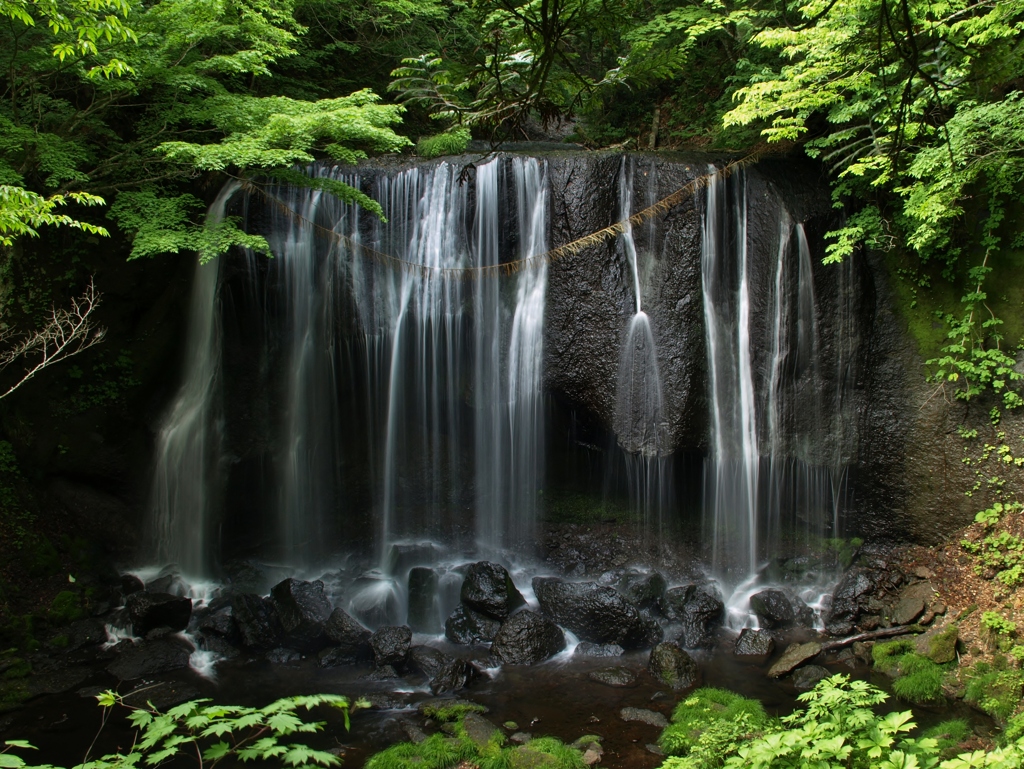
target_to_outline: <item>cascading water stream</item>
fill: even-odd
[[[779,204],[777,247],[772,271],[755,268],[771,259],[770,252],[753,252],[748,231],[748,185],[742,173],[729,182],[716,176],[707,187],[703,225],[702,281],[707,342],[711,421],[711,454],[705,467],[705,504],[714,573],[726,588],[731,620],[737,626],[749,621],[747,599],[774,579],[761,571],[765,564],[781,555],[823,550],[827,538],[837,535],[845,471],[837,450],[842,438],[842,421],[824,416],[841,410],[842,386],[835,389],[835,403],[826,402],[817,301],[810,247],[802,224],[794,221]],[[832,576],[828,570],[808,569],[795,587],[813,600]],[[767,296],[767,300],[754,309],[753,296]]]
[[[218,427],[220,403],[219,381],[221,345],[218,296],[219,259],[209,264],[198,263],[192,289],[185,344],[184,378],[174,401],[162,420],[156,439],[155,462],[149,505],[158,563],[175,563],[182,573],[197,578],[207,575],[212,564],[212,523],[219,486],[217,475],[220,437]],[[233,181],[222,189],[208,211],[207,222],[213,226],[223,220],[228,203],[241,187]]]
[[[712,549],[712,569],[733,585],[756,572],[758,545],[757,494],[759,465],[749,332],[749,302],[747,271],[746,190],[741,171],[730,200],[724,179],[714,175],[707,189],[702,238],[702,272],[711,411],[711,459],[705,479],[705,495],[709,499]]]
[[[619,362],[615,427],[618,443],[625,451],[626,472],[631,504],[642,516],[645,534],[656,535],[660,530],[668,495],[663,423],[663,396],[655,342],[649,316],[643,310],[640,259],[631,223],[634,173],[633,161],[627,156],[621,161],[619,177],[619,220],[626,223],[620,239],[632,278],[635,311],[628,324]],[[654,172],[652,168],[648,173],[649,193],[654,191]],[[650,245],[655,238],[649,237]]]

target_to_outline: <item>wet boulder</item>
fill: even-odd
[[[498,564],[483,561],[472,564],[466,572],[461,590],[461,601],[468,608],[479,613],[498,620],[504,620],[517,609],[527,603],[515,586],[507,570]]]
[[[125,597],[133,593],[141,591],[145,589],[144,583],[137,575],[126,573],[120,576],[120,588],[121,594]]]
[[[445,634],[448,639],[456,643],[465,644],[474,644],[493,641],[501,626],[500,622],[492,618],[474,611],[460,604],[448,618],[445,623]]]
[[[779,659],[770,668],[767,675],[774,678],[780,677],[789,673],[821,653],[822,645],[816,642],[799,643],[790,644]]]
[[[289,578],[274,586],[271,593],[284,633],[284,645],[305,652],[315,652],[327,645],[325,624],[331,614],[332,607],[324,592],[324,583],[319,580],[311,582]]]
[[[330,648],[321,652],[321,658],[330,660],[330,664],[324,667],[367,661],[373,658],[373,651],[369,642],[372,633],[342,609],[337,608],[330,615],[325,625],[325,632]]]
[[[121,680],[131,680],[182,669],[188,667],[192,648],[179,638],[165,637],[152,641],[147,641],[127,648],[107,667],[107,671]]]
[[[690,655],[677,644],[672,642],[664,642],[659,644],[652,650],[648,664],[648,670],[658,681],[674,689],[685,689],[694,686],[699,678],[699,671],[696,663]]]
[[[438,631],[439,620],[437,607],[438,577],[436,573],[432,568],[424,567],[415,567],[410,570],[408,577],[408,611],[407,622],[414,632],[434,633]]]
[[[853,568],[845,573],[833,593],[831,605],[825,619],[826,630],[833,636],[843,636],[851,634],[864,611],[872,594],[876,588],[877,574],[865,568]]]
[[[198,622],[198,628],[204,635],[217,636],[232,644],[237,644],[241,642],[241,638],[233,616],[232,608],[229,604],[215,611],[206,612]]]
[[[405,664],[411,647],[412,631],[408,626],[385,626],[373,633],[369,639],[369,643],[372,648],[375,662],[378,667],[391,666],[400,670]]]
[[[501,663],[523,665],[534,664],[555,655],[564,649],[566,644],[564,634],[561,628],[546,617],[525,609],[513,615],[503,623],[494,640],[491,651],[493,656]]]
[[[616,590],[593,582],[569,583],[556,578],[534,577],[533,587],[543,613],[555,622],[573,632],[582,640],[600,644],[614,643],[626,649],[640,648],[651,645],[655,625],[647,621],[636,606],[629,602]]]
[[[755,613],[762,624],[769,629],[782,629],[792,627],[796,621],[796,613],[787,594],[781,590],[775,589],[765,589],[751,596],[749,600],[751,610]]]
[[[618,582],[617,588],[630,602],[644,610],[659,610],[666,587],[666,582],[663,576],[657,572],[634,572],[626,572]]]
[[[677,641],[685,648],[707,648],[714,645],[715,634],[724,616],[724,604],[710,585],[688,585],[667,590],[662,605],[666,616],[679,622],[682,627]]]
[[[431,647],[423,646],[413,646],[410,650],[407,663],[410,668],[420,672],[429,679],[432,692],[436,695],[456,691],[464,687],[479,674],[476,668],[464,660],[458,659]]]
[[[619,657],[623,655],[624,651],[622,647],[616,644],[596,644],[589,642],[581,642],[574,648],[573,657],[590,658],[602,658]]]
[[[233,595],[231,607],[234,619],[240,633],[243,645],[251,649],[268,650],[279,646],[284,633],[277,611],[276,603],[251,592]]]
[[[812,689],[822,680],[830,675],[829,671],[824,667],[817,665],[807,665],[796,670],[792,675],[791,680],[795,688],[799,691],[808,691]]]
[[[740,656],[765,658],[773,652],[775,644],[770,631],[748,628],[744,628],[739,634],[734,647],[734,654]]]
[[[154,629],[165,627],[175,631],[180,631],[187,628],[192,611],[192,603],[191,599],[166,593],[154,593],[143,591],[131,593],[126,600],[126,606],[135,636],[144,636]]]
[[[624,667],[615,667],[595,671],[591,671],[588,675],[589,679],[608,686],[621,688],[624,687],[630,687],[636,683],[637,678],[634,672],[628,668]]]

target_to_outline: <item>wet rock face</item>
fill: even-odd
[[[699,676],[699,671],[696,663],[690,655],[677,644],[672,642],[664,642],[659,644],[652,650],[648,665],[648,669],[655,678],[674,689],[683,689],[692,687],[697,683]]]
[[[412,630],[406,626],[387,626],[377,630],[369,639],[369,643],[373,651],[375,661],[378,667],[391,666],[397,668],[404,666],[411,646]]]
[[[180,631],[187,628],[192,611],[192,603],[191,599],[166,593],[140,591],[129,594],[125,602],[135,635],[144,636],[154,629],[166,627],[174,631]]]
[[[284,631],[274,602],[257,595],[244,593],[235,595],[232,599],[232,612],[242,638],[242,642],[247,648],[266,650],[278,647],[284,635]]]
[[[770,631],[745,628],[740,633],[734,647],[734,653],[738,656],[760,657],[765,659],[776,648]]]
[[[768,589],[752,595],[750,599],[750,607],[768,629],[779,629],[792,626],[797,618],[787,595],[783,591],[775,589]]]
[[[354,663],[359,661],[368,660],[373,657],[373,651],[369,643],[371,632],[340,608],[336,608],[331,614],[325,624],[325,634],[332,647],[327,652],[333,664]]]
[[[289,578],[274,586],[271,592],[284,633],[285,645],[300,651],[314,652],[326,645],[327,639],[324,626],[331,614],[332,607],[324,592],[324,583],[318,580],[310,582]]]
[[[492,641],[496,635],[501,625],[498,621],[460,605],[453,612],[445,622],[445,634],[448,639],[456,643],[465,644],[473,644]]]
[[[556,654],[565,648],[565,638],[562,629],[545,617],[531,611],[525,610],[517,613],[503,623],[494,640],[491,650],[493,656],[500,662],[506,664],[527,665],[537,663]]]
[[[191,649],[183,642],[176,638],[162,638],[152,641],[147,641],[124,650],[107,668],[110,673],[122,680],[130,680],[172,671],[188,667]]]
[[[724,616],[725,605],[709,585],[688,585],[669,589],[665,593],[661,604],[663,613],[670,619],[679,621],[681,626],[678,642],[686,648],[707,648],[714,645],[716,632]]]
[[[515,587],[507,570],[498,564],[484,561],[472,564],[466,573],[461,590],[461,600],[464,605],[472,610],[498,620],[504,620],[514,611],[526,603],[524,598]]]
[[[625,649],[641,648],[650,645],[657,632],[636,607],[615,590],[592,582],[582,583],[568,583],[556,578],[534,577],[533,587],[543,613],[560,625],[570,630],[582,640],[600,644],[617,644]]]
[[[456,691],[464,687],[479,674],[476,668],[464,660],[458,659],[431,647],[423,646],[412,646],[408,656],[408,666],[426,676],[430,681],[431,690],[435,695]]]

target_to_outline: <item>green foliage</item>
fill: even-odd
[[[424,713],[432,718],[454,724],[451,736],[441,733],[435,734],[419,744],[399,743],[370,757],[366,763],[366,769],[448,769],[464,762],[485,769],[510,769],[514,766],[533,765],[553,765],[561,769],[586,769],[581,752],[554,738],[536,738],[521,746],[504,747],[504,736],[497,732],[485,745],[478,745],[469,738],[462,722],[468,713],[480,711],[480,707],[471,705],[454,705],[435,709],[432,705],[424,709]]]
[[[423,710],[424,715],[435,720],[443,723],[461,721],[465,715],[471,712],[475,712],[482,713],[486,711],[486,707],[471,703],[449,704],[439,703],[425,706]]]
[[[895,677],[892,689],[900,698],[916,704],[923,704],[943,700],[942,686],[946,673],[946,668],[926,657],[916,653],[914,641],[904,639],[898,639],[893,641],[876,644],[872,649],[874,668]]]
[[[455,155],[465,152],[471,137],[468,128],[455,128],[440,134],[421,138],[416,145],[416,154],[425,158],[434,158],[446,155]]]
[[[222,763],[261,761],[270,766],[329,767],[341,765],[340,759],[332,753],[311,748],[301,742],[301,735],[314,733],[322,729],[322,722],[306,722],[298,713],[299,709],[309,710],[322,705],[340,710],[344,715],[347,728],[350,710],[366,706],[362,701],[352,704],[341,695],[311,695],[283,698],[263,708],[210,705],[208,700],[198,700],[178,705],[163,713],[150,706],[131,709],[128,719],[137,731],[136,739],[126,753],[119,752],[84,762],[78,769],[122,769],[141,765],[158,766],[177,758],[191,760],[201,757],[198,765],[212,767]],[[23,759],[9,751],[13,748],[21,750],[33,748],[27,742],[9,741],[5,750],[0,753],[0,766],[16,769],[27,766]],[[102,707],[127,706],[122,698],[111,690],[96,696]]]
[[[946,759],[953,757],[959,745],[971,737],[973,733],[970,726],[964,719],[952,719],[935,725],[927,729],[922,733],[922,737],[936,740],[939,758]]]
[[[980,662],[965,673],[966,684],[964,700],[1000,720],[1006,720],[1017,710],[1024,690],[1024,673],[1018,670],[1009,669],[1002,660],[998,659],[992,664]]]
[[[85,613],[82,606],[82,600],[78,593],[70,591],[61,591],[52,601],[48,615],[51,620],[59,624],[68,624],[83,617]]]
[[[659,745],[668,755],[688,755],[701,740],[704,733],[710,726],[722,723],[736,726],[739,734],[754,732],[765,725],[768,719],[760,703],[725,690],[712,688],[701,688],[679,703],[673,711],[671,722],[663,731],[659,738]],[[718,730],[711,738],[703,740],[705,744],[718,741],[727,735]]]

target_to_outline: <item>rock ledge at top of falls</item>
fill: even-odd
[[[613,589],[593,582],[574,583],[551,577],[535,577],[531,583],[543,614],[575,634],[579,639],[599,644],[617,644],[625,649],[649,647],[660,640],[661,628],[643,616],[638,608]]]

